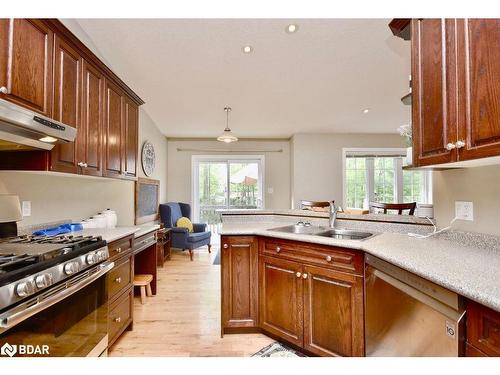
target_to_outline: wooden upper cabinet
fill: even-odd
[[[260,303],[259,307],[260,323],[261,328],[298,346],[303,346],[303,296],[302,265],[298,263],[266,256],[260,256],[259,259],[259,299]]]
[[[455,144],[457,131],[457,97],[455,35],[455,21],[440,19],[413,19],[411,25],[412,39],[412,112],[413,134],[413,163],[417,166],[421,166],[451,162],[456,160],[456,149],[447,147],[448,143]]]
[[[79,167],[77,157],[77,147],[80,140],[81,142],[80,113],[81,103],[80,99],[82,72],[82,58],[72,46],[56,35],[54,47],[54,106],[53,117],[54,119],[77,129],[77,139],[73,142],[62,144],[58,144],[51,150],[51,170],[60,172],[77,173]]]
[[[124,136],[123,134],[124,144],[123,171],[126,177],[135,177],[136,175],[138,148],[138,136],[139,108],[132,100],[125,96],[124,107]]]
[[[78,147],[77,159],[86,164],[82,169],[83,174],[88,175],[101,176],[103,172],[102,167],[103,163],[102,158],[103,135],[104,77],[102,73],[90,63],[83,61],[82,98],[81,124],[77,139]]]
[[[467,160],[500,155],[500,19],[461,19],[457,21],[458,55],[458,74],[460,85],[459,93],[460,103],[460,127],[458,139],[466,144],[459,151],[458,160]]]
[[[222,286],[221,294],[222,298],[222,329],[229,328],[254,328],[258,327],[258,252],[257,239],[252,236],[222,236],[222,242],[221,272]]]
[[[123,139],[124,129],[124,99],[122,90],[109,80],[105,80],[105,96],[103,145],[104,161],[104,166],[103,175],[110,177],[123,177],[123,169],[124,143]]]
[[[363,297],[363,281],[362,277],[323,268],[308,266],[304,266],[303,270],[304,290],[304,349],[321,356],[364,356]]]
[[[0,87],[7,93],[0,93],[0,98],[10,101],[46,116],[51,117],[52,111],[52,70],[53,48],[53,33],[43,21],[32,19],[2,19],[0,23],[0,71]]]

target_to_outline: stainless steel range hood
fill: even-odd
[[[33,149],[51,150],[55,143],[65,143],[74,141],[77,130],[74,128],[57,121],[53,120],[4,100],[0,98],[0,150],[3,151]]]

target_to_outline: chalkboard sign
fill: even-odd
[[[158,180],[143,178],[138,178],[135,184],[135,224],[140,224],[156,220],[158,219],[159,199],[159,195],[160,181]]]

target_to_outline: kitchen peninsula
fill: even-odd
[[[386,267],[394,267],[425,285],[421,299],[431,297],[432,303],[442,294],[453,292],[457,312],[470,311],[468,324],[473,325],[474,308],[484,308],[499,315],[500,309],[500,286],[494,275],[500,267],[500,242],[498,237],[454,231],[447,232],[428,238],[409,237],[408,232],[423,234],[432,232],[432,226],[425,224],[425,220],[407,217],[400,221],[396,215],[368,215],[364,218],[354,215],[338,215],[337,228],[370,232],[372,236],[362,240],[351,240],[332,238],[316,234],[297,234],[297,224],[310,223],[310,228],[328,227],[327,214],[300,210],[256,211],[251,213],[231,210],[221,212],[223,223],[220,232],[222,236],[222,333],[261,330],[316,355],[365,355],[364,328],[364,305],[368,288],[366,267],[370,257]],[[460,343],[466,333],[459,328],[465,323],[458,316],[457,321],[457,349],[460,354],[465,350]],[[468,354],[482,343],[480,339],[475,344],[472,337],[467,337]],[[344,333],[337,334],[329,321],[339,323]],[[319,309],[332,308],[329,314],[319,314]],[[329,332],[329,338],[321,337],[321,330]],[[279,303],[286,303],[280,312]],[[280,289],[272,288],[278,282]],[[320,330],[313,329],[315,324]]]

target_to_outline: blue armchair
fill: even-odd
[[[197,224],[193,223],[193,232],[190,233],[186,228],[180,228],[176,227],[177,220],[182,217],[186,217],[191,219],[191,209],[190,205],[185,203],[170,202],[165,204],[160,204],[159,208],[161,220],[166,228],[171,228],[171,247],[178,248],[189,251],[191,262],[193,259],[193,250],[203,246],[208,245],[208,251],[211,252],[211,246],[210,242],[211,236],[211,232],[207,231],[207,224]]]

